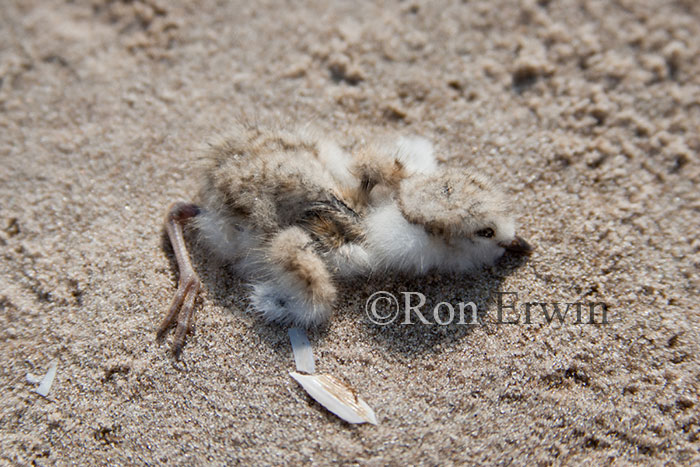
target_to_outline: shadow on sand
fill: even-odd
[[[497,332],[496,317],[496,299],[504,279],[515,271],[527,261],[527,257],[507,253],[492,267],[468,274],[443,274],[433,273],[418,277],[391,273],[349,279],[338,284],[339,293],[336,309],[346,311],[342,316],[337,310],[332,319],[336,321],[352,321],[349,325],[361,328],[381,349],[407,357],[432,353],[440,345],[458,345],[480,325],[488,332]],[[194,268],[198,273],[209,298],[218,306],[229,310],[235,315],[247,313],[236,297],[243,297],[247,307],[247,295],[251,292],[244,279],[237,276],[233,268],[213,261],[206,249],[195,241],[193,235],[187,233],[186,238]],[[258,334],[260,341],[284,358],[288,358],[287,335],[288,326],[267,322],[260,317],[256,317],[252,330]],[[394,320],[386,324],[377,324],[367,306],[369,298],[377,291],[386,291],[398,299],[390,308],[386,300],[375,308],[379,314],[391,317],[393,312]],[[460,303],[474,302],[478,311],[478,324],[460,324]],[[173,274],[173,281],[177,281],[177,264],[168,237],[163,233],[162,246],[168,256]],[[325,337],[330,329],[328,325],[309,331],[311,342]],[[437,305],[444,302],[453,306],[454,314],[451,320],[447,304],[440,305],[438,319],[446,324],[437,324],[434,310]],[[416,314],[415,309],[407,313],[405,305],[407,298],[410,304],[417,307],[427,324]],[[465,322],[473,323],[470,305],[466,305]],[[420,305],[422,298],[417,294],[422,294],[425,301]],[[406,324],[407,316],[412,324]]]

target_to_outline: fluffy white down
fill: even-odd
[[[326,259],[330,267],[331,272],[341,277],[348,277],[369,272],[372,267],[372,259],[365,246],[358,244],[345,244],[336,250],[326,255]]]
[[[319,143],[319,158],[324,167],[330,172],[331,176],[337,180],[341,186],[352,186],[355,181],[350,169],[352,162],[351,156],[332,141],[322,140]]]
[[[515,238],[515,223],[514,219],[510,218],[496,218],[496,224],[498,227],[494,240],[498,242],[504,242],[508,243]]]
[[[241,275],[253,281],[250,299],[252,309],[263,316],[266,320],[306,327],[314,326],[326,321],[332,312],[330,308],[315,303],[307,296],[305,287],[297,280],[267,263],[261,255],[261,237],[240,224],[233,224],[230,219],[225,220],[213,211],[203,211],[195,219],[200,238],[205,242],[208,248],[219,260],[232,263]],[[345,260],[347,271],[355,271],[358,266],[351,265],[358,261],[362,264],[366,264],[366,254],[358,255],[347,252]]]
[[[251,305],[254,311],[262,315],[265,320],[305,327],[312,327],[327,321],[332,312],[330,308],[314,303],[306,298],[303,290],[291,280],[285,280],[285,276],[281,275],[271,280],[255,283],[250,297]]]
[[[229,218],[224,218],[215,212],[206,210],[194,218],[195,227],[198,231],[200,239],[205,243],[207,247],[219,260],[234,263],[242,274],[249,274],[260,261],[256,254],[259,250],[261,237],[253,232],[242,223],[235,223]]]
[[[367,248],[374,269],[395,269],[400,271],[422,274],[432,269],[443,271],[469,271],[487,265],[491,265],[504,253],[504,249],[488,239],[477,238],[472,241],[467,239],[456,240],[448,245],[444,240],[428,234],[422,227],[408,222],[394,203],[389,203],[373,210],[366,218]]]
[[[437,169],[437,162],[434,155],[434,149],[432,143],[427,139],[417,136],[401,137],[396,141],[397,152],[396,157],[404,166],[410,172],[427,174],[434,173]]]

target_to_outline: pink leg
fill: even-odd
[[[172,349],[176,359],[180,355],[187,334],[192,331],[194,306],[197,295],[201,287],[201,283],[192,266],[187,248],[184,241],[183,224],[200,213],[199,208],[193,204],[179,202],[172,205],[169,211],[166,222],[166,230],[175,254],[179,271],[179,281],[177,291],[171,303],[168,313],[158,329],[156,338],[161,339],[167,330],[175,321],[177,322]]]

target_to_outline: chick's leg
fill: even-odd
[[[165,227],[174,251],[179,271],[179,277],[178,288],[172,301],[168,312],[157,331],[157,338],[161,339],[173,322],[177,321],[173,344],[173,353],[178,357],[184,344],[186,334],[192,331],[192,321],[195,301],[202,284],[193,268],[187,248],[185,244],[183,232],[183,225],[191,219],[200,213],[200,209],[194,204],[179,202],[172,205],[167,216]]]
[[[299,326],[310,327],[326,321],[331,313],[336,291],[332,278],[322,259],[316,251],[309,235],[299,227],[291,227],[276,234],[265,247],[265,259],[268,276],[265,281],[255,284],[252,296],[252,306],[268,320],[294,324]]]

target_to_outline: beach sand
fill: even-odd
[[[0,463],[50,465],[358,463],[381,464],[582,464],[629,463],[687,465],[700,462],[700,279],[700,158],[700,5],[695,1],[454,1],[326,2],[34,1],[5,1],[0,16],[0,385]],[[177,362],[170,353],[171,332],[161,344],[154,337],[177,285],[177,270],[162,228],[169,203],[193,199],[197,191],[196,159],[207,142],[240,117],[292,126],[310,123],[348,147],[383,135],[420,135],[431,140],[444,164],[471,167],[497,181],[513,200],[521,232],[537,249],[526,263],[507,258],[493,268],[470,276],[375,277],[346,284],[328,328],[310,332],[319,370],[345,379],[376,410],[380,425],[348,425],[324,410],[287,374],[295,368],[285,327],[267,324],[248,312],[247,282],[193,247],[194,264],[205,285],[196,314],[196,329]],[[426,316],[437,303],[475,302],[484,316],[480,325],[373,325],[365,314],[365,300],[378,290],[424,293]],[[522,323],[527,302],[555,304],[582,302],[586,322],[589,303],[607,304],[607,324],[597,306],[596,324],[547,322],[539,305],[531,307],[531,324]],[[26,374],[43,375],[56,360],[57,376],[46,399],[36,394]],[[520,324],[498,324],[498,296],[509,305],[516,297],[497,293],[517,293],[517,310],[506,309],[503,318]]]

